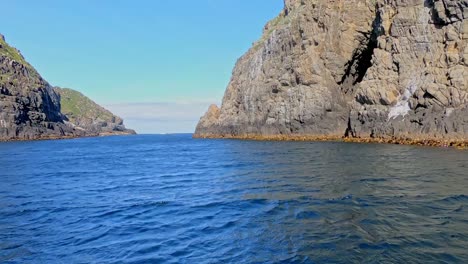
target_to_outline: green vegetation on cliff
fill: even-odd
[[[135,131],[125,128],[123,121],[120,117],[116,116],[81,93],[72,89],[55,87],[55,91],[60,95],[61,111],[62,115],[66,117],[66,120],[73,124],[76,128],[100,135],[107,134],[135,134]]]
[[[4,36],[0,33],[0,56],[8,58],[17,62],[24,66],[28,71],[30,76],[34,78],[40,78],[40,76],[37,72],[32,65],[29,64],[21,54],[20,51],[13,47],[8,44],[5,40]],[[10,78],[14,75],[12,72],[7,72],[5,73],[0,73],[0,82],[3,82],[9,80],[13,82],[17,84],[18,80],[14,78]]]
[[[67,88],[56,88],[57,92],[61,95],[61,112],[67,116],[73,124],[75,119],[80,118],[80,119],[85,118],[93,120],[98,119],[105,121],[115,122],[114,120],[116,117],[109,111],[100,106],[90,99],[81,93],[77,91]]]
[[[25,64],[29,65],[24,59],[22,55],[20,54],[18,50],[12,47],[6,43],[3,37],[3,36],[0,35],[0,55],[5,56],[6,56],[19,62]]]

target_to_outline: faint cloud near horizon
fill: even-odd
[[[178,101],[180,102],[157,102],[127,103],[105,104],[104,107],[124,119],[124,123],[126,127],[136,130],[139,134],[164,133],[193,133],[200,118],[206,111],[211,103],[217,103],[214,101],[207,101],[203,102],[199,101],[191,102]]]

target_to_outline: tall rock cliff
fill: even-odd
[[[220,108],[212,106],[198,124],[194,137],[245,137],[285,135],[368,138],[415,138],[460,140],[467,141],[468,134],[468,0],[285,0],[285,7],[279,16],[268,23],[261,38],[237,63]]]
[[[95,136],[108,131],[104,129],[98,130],[91,126],[83,128],[77,126],[69,122],[67,116],[61,113],[61,102],[60,93],[41,77],[37,71],[24,59],[20,52],[6,43],[3,35],[0,35],[0,141],[7,140],[48,139],[58,138],[88,136]],[[123,131],[134,133],[134,131],[126,131],[121,121],[116,119],[116,124],[111,129],[118,134]]]
[[[0,34],[0,140],[23,139],[55,138],[81,135],[82,133],[64,124],[62,116],[60,112],[60,97],[54,90],[23,57],[17,50],[6,43],[4,37]]]

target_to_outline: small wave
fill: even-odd
[[[237,221],[232,220],[234,221],[229,221],[219,226],[208,226],[203,228],[202,231],[205,232],[223,231],[227,231],[227,229],[231,228],[235,226],[236,226]]]
[[[370,178],[368,179],[361,179],[360,182],[384,182],[389,180],[385,178]]]
[[[468,201],[468,195],[460,194],[462,195],[456,195],[448,196],[437,201],[442,202],[453,202]]]
[[[295,216],[296,219],[311,219],[318,218],[321,216],[318,213],[310,211],[304,211],[302,212],[296,213]]]
[[[81,239],[77,239],[77,240],[74,244],[76,245],[74,246],[79,246],[83,245],[88,244],[97,240],[105,237],[110,233],[110,229],[106,229],[106,230],[97,235],[93,235],[90,237],[85,238]]]

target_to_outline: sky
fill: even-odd
[[[211,103],[220,104],[236,60],[245,53],[260,36],[266,22],[277,16],[283,7],[283,0],[92,0],[13,0],[0,0],[2,7],[2,22],[0,26],[0,33],[4,35],[8,43],[20,50],[23,55],[51,85],[76,89],[125,119],[125,124],[141,133],[180,133],[193,132],[197,122]]]

